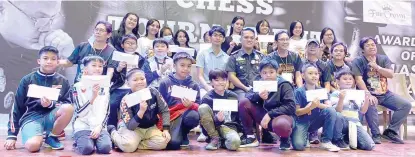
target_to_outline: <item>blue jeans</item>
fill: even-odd
[[[122,99],[130,90],[131,89],[115,89],[110,95],[110,113],[109,113],[107,125],[112,125],[117,126],[118,120],[118,113],[120,108],[120,104]]]
[[[22,140],[23,146],[26,142],[26,141],[35,136],[43,136],[43,132],[46,131],[46,135],[47,135],[52,131],[56,118],[56,112],[60,109],[57,107],[45,115],[39,118],[38,116],[37,119],[27,122],[23,124],[21,130],[22,136]]]
[[[74,142],[73,146],[76,152],[83,155],[87,155],[92,154],[96,146],[96,152],[100,154],[109,154],[112,149],[112,144],[111,139],[108,132],[107,132],[106,128],[103,128],[100,134],[97,139],[91,139],[90,137],[91,131],[89,130],[85,130],[79,131],[74,134]]]
[[[357,126],[357,148],[363,150],[373,150],[375,144],[373,140],[369,134],[364,130],[362,126]],[[345,141],[349,141],[349,121],[346,117],[340,116],[336,121],[335,132],[334,139],[336,140],[340,139],[344,139]]]
[[[396,133],[399,133],[400,126],[401,126],[407,117],[410,111],[412,106],[411,106],[410,102],[409,102],[401,97],[389,91],[387,93],[381,96],[375,96],[378,100],[379,104],[393,111],[394,111],[392,118],[388,127],[388,128]],[[370,105],[365,115],[366,120],[371,131],[372,136],[380,134],[379,126],[378,121],[379,121],[378,114],[376,107],[377,106],[371,105]]]
[[[295,122],[295,126],[292,135],[291,133],[292,145],[295,150],[304,150],[306,145],[308,142],[308,132],[316,131],[317,130],[321,127],[323,127],[323,131],[321,139],[322,143],[331,142],[333,138],[333,133],[336,120],[336,111],[331,107],[321,110],[321,112],[317,115],[313,115],[312,119],[304,119],[298,120],[298,118]]]

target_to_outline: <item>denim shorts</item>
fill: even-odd
[[[57,107],[48,113],[37,119],[31,121],[24,124],[21,129],[22,136],[22,140],[23,146],[26,142],[26,141],[35,136],[43,136],[43,132],[46,131],[46,134],[48,134],[52,131],[56,117],[56,112],[60,109]]]

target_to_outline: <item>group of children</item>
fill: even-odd
[[[251,48],[255,45],[255,32],[251,29],[241,29],[242,49],[234,52],[229,56],[219,48],[224,40],[224,28],[215,26],[210,32],[212,47],[206,51],[217,56],[218,63],[208,63],[211,59],[196,62],[199,68],[203,69],[199,76],[200,84],[195,82],[191,75],[192,64],[195,63],[194,57],[185,52],[177,52],[172,58],[168,56],[170,43],[163,39],[155,39],[152,43],[154,56],[144,57],[137,51],[137,37],[132,34],[123,35],[119,45],[125,53],[139,56],[138,63],[132,66],[125,62],[111,61],[105,59],[98,54],[81,57],[72,56],[63,62],[82,65],[80,77],[72,87],[64,77],[56,72],[59,64],[59,51],[50,45],[39,50],[39,69],[23,77],[19,85],[10,117],[8,135],[5,145],[6,150],[14,149],[18,134],[21,129],[23,146],[31,152],[39,151],[43,141],[42,133],[46,132],[45,144],[55,149],[64,149],[57,136],[72,120],[74,148],[77,153],[85,155],[95,152],[108,155],[114,147],[124,152],[134,152],[139,149],[163,150],[161,149],[177,150],[190,144],[187,134],[200,124],[203,135],[207,136],[206,150],[215,150],[221,148],[236,150],[241,147],[257,147],[259,143],[255,134],[257,124],[266,132],[275,133],[280,139],[280,149],[287,150],[292,147],[296,150],[303,150],[309,146],[309,133],[322,128],[321,147],[332,152],[342,149],[349,149],[349,125],[353,122],[357,127],[357,144],[354,148],[365,150],[373,150],[376,141],[361,127],[361,116],[366,113],[373,99],[371,93],[367,92],[363,101],[346,100],[346,90],[362,89],[361,84],[362,78],[361,74],[355,79],[356,72],[349,69],[343,69],[335,72],[334,80],[329,81],[330,75],[321,74],[330,67],[320,68],[318,58],[313,58],[313,53],[317,53],[318,41],[312,39],[307,42],[307,58],[310,63],[295,65],[302,60],[288,50],[284,57],[283,50],[288,49],[288,36],[286,32],[276,33],[275,38],[278,47],[277,51],[267,56]],[[52,101],[45,97],[40,99],[26,96],[31,84],[60,89],[58,101]],[[213,111],[213,99],[229,99],[238,101],[238,112]],[[109,75],[112,83],[111,87],[102,87],[98,84],[90,85],[80,81],[83,76],[98,76]],[[132,105],[127,105],[126,97],[147,87],[151,94],[151,99]],[[197,91],[195,102],[185,98],[180,99],[172,96],[173,85]],[[252,80],[277,82],[278,90],[274,92],[264,90],[254,93]],[[327,88],[328,99],[323,100],[318,98],[307,102],[307,91],[321,88]],[[110,35],[98,36],[106,30],[97,30],[96,40],[108,39]],[[364,41],[362,47],[367,46],[374,39]],[[337,52],[338,47],[343,45],[333,45],[332,51]],[[101,26],[105,29],[106,25],[98,22],[96,30]],[[209,54],[199,53],[197,59],[205,59],[200,56]],[[205,89],[207,93],[202,95],[200,89]],[[102,50],[108,49],[109,45],[104,45]],[[231,91],[229,81],[235,87]],[[332,90],[331,85],[336,86],[336,90]],[[335,59],[334,68],[338,67]],[[287,67],[288,61],[292,67]],[[82,51],[81,47],[75,51]],[[225,64],[219,60],[226,60]]]

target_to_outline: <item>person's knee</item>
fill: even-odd
[[[184,118],[183,116],[183,123],[188,127],[192,128],[196,127],[199,123],[200,117],[199,118],[199,113],[193,110],[189,111],[188,112],[185,116]]]
[[[240,146],[241,142],[240,138],[235,136],[236,137],[231,137],[227,139],[226,138],[225,145],[228,150],[236,151],[234,150],[237,150]]]
[[[272,122],[272,126],[273,132],[274,132],[281,137],[289,137],[291,135],[292,129],[292,120],[289,116],[285,115],[282,115],[278,117],[273,119]]]
[[[212,110],[209,105],[205,104],[203,104],[199,106],[198,111],[200,115],[201,116],[207,114]]]
[[[239,102],[238,106],[240,110],[241,109],[243,110],[246,109],[250,109],[252,106],[252,104],[249,99],[245,98],[242,98]]]
[[[331,120],[335,120],[337,118],[337,114],[334,108],[332,107],[328,107],[324,109],[323,108],[322,113],[328,116],[328,118],[333,119]]]
[[[301,141],[303,140],[299,141],[301,140],[293,140],[292,142],[292,146],[294,150],[301,151],[305,150],[306,146],[306,141]]]
[[[112,147],[111,143],[106,143],[102,144],[102,143],[98,145],[97,149],[97,153],[102,154],[109,154],[112,148]]]
[[[82,146],[77,148],[78,152],[83,155],[89,155],[93,153],[94,149],[94,144],[92,143],[83,143]]]
[[[36,137],[34,137],[30,138],[30,139],[26,141],[25,146],[26,149],[30,152],[37,152],[39,151],[43,141],[42,140],[44,139]]]
[[[64,110],[62,111],[65,111],[65,113],[72,114],[74,111],[74,107],[70,104],[64,104],[60,107]]]
[[[135,152],[137,149],[139,144],[138,143],[138,142],[131,140],[127,141],[122,141],[122,143],[118,144],[116,144],[122,151],[128,153]]]
[[[154,148],[152,149],[157,150],[161,150],[166,149],[168,142],[167,143],[165,138],[161,138],[154,141]]]

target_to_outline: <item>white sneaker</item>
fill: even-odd
[[[320,144],[320,148],[327,150],[331,152],[336,152],[340,151],[340,148],[334,145],[330,142],[325,142],[327,143],[322,143]]]
[[[305,147],[306,148],[311,148],[310,143],[309,141],[308,141]]]
[[[197,142],[205,142],[207,138],[207,136],[206,136],[201,132],[198,138],[197,137]]]

